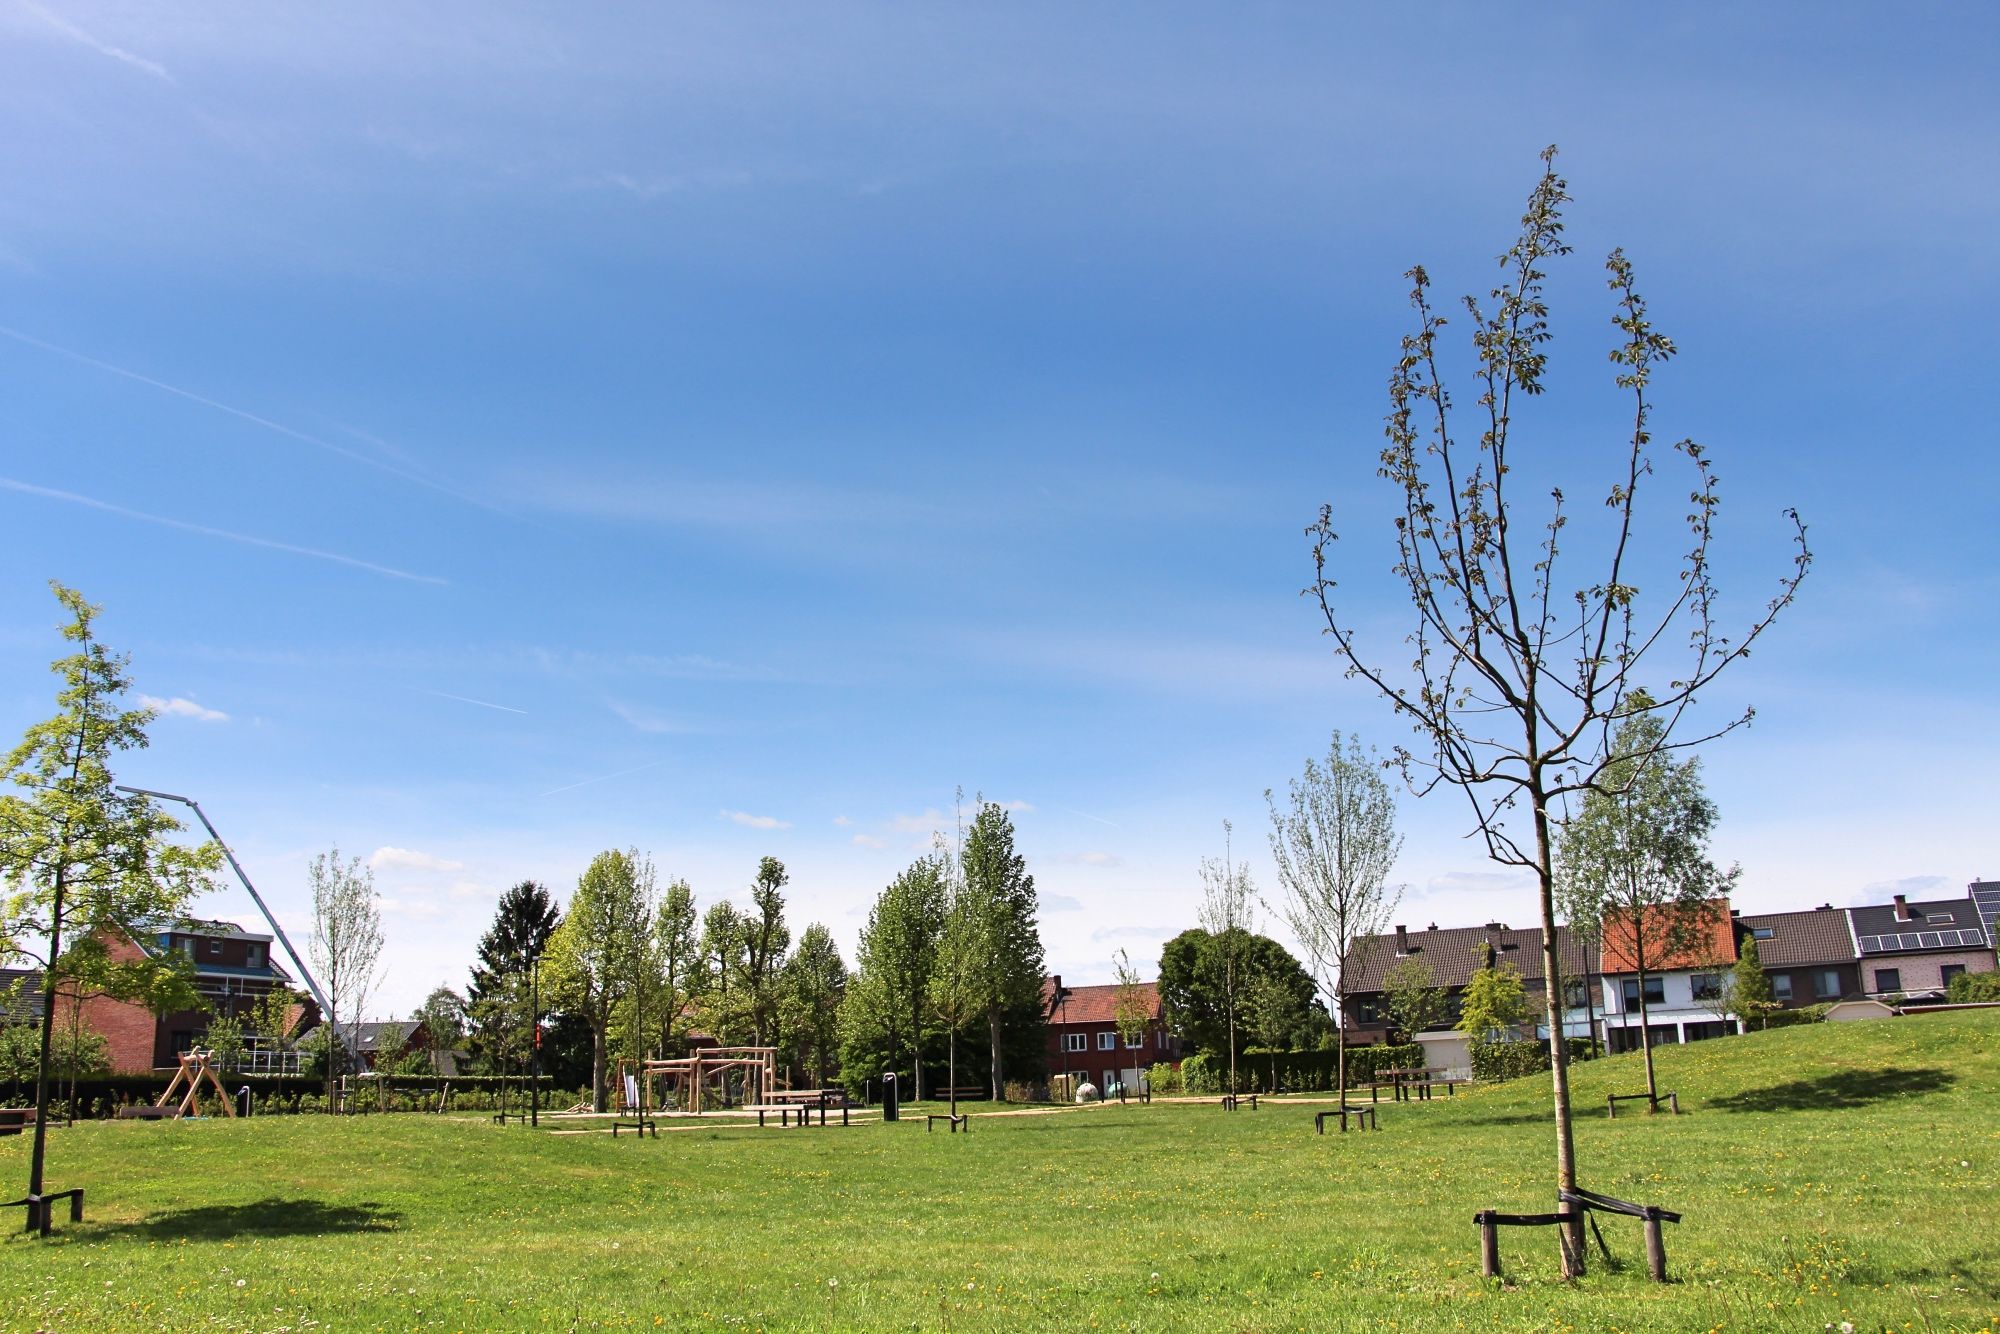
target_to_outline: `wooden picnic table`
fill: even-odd
[[[1387,1077],[1386,1081],[1378,1078],[1371,1086],[1371,1101],[1375,1100],[1375,1090],[1385,1081],[1392,1087],[1392,1101],[1410,1101],[1412,1089],[1416,1091],[1419,1098],[1428,1099],[1433,1085],[1447,1086],[1448,1094],[1454,1091],[1458,1081],[1449,1078],[1449,1067],[1391,1067],[1382,1069],[1378,1074]]]

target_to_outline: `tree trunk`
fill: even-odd
[[[1336,1089],[1338,1105],[1344,1108],[1347,1085],[1346,1072],[1347,1045],[1345,1035],[1347,1008],[1345,993],[1336,994],[1336,1004],[1339,1012],[1336,1030],[1337,1056],[1336,1067]],[[1345,1126],[1344,1115],[1341,1124]]]
[[[1649,1011],[1646,990],[1647,972],[1642,964],[1638,968],[1640,1013],[1641,1021],[1641,1041],[1645,1068],[1649,1109],[1653,1108],[1657,1100],[1655,1071],[1650,1034]]]
[[[1549,1028],[1553,1101],[1559,1190],[1574,1190],[1577,1184],[1570,1102],[1567,1051],[1561,1016],[1561,964],[1555,917],[1553,861],[1548,814],[1537,767],[1531,792],[1538,861],[1537,867],[1544,952],[1545,1006]],[[1562,1230],[1567,1234],[1562,1247],[1562,1270],[1565,1278],[1580,1277],[1584,1270],[1584,1238],[1580,1215]]]
[[[592,1063],[593,1107],[596,1112],[602,1113],[608,1110],[606,1075],[606,1052],[608,1032],[608,1018],[593,1024],[593,1050]]]
[[[950,1033],[948,1041],[948,1087],[947,1092],[950,1114],[955,1117],[957,1089],[955,1069],[956,1029],[954,1028]]]
[[[54,988],[57,961],[60,957],[62,915],[66,876],[63,868],[59,865],[55,874],[48,963],[43,976],[43,1013],[36,1083],[36,1115],[32,1146],[28,1197],[33,1200],[41,1195],[44,1182],[45,1151],[49,1104],[49,1066],[51,1058],[54,1018]]]
[[[1003,1072],[1001,1048],[1001,1015],[998,1007],[990,1007],[988,1013],[990,1061],[991,1098],[996,1103],[1003,1101]]]

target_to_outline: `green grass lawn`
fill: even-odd
[[[977,1103],[970,1135],[926,1134],[921,1121],[799,1131],[711,1124],[639,1142],[422,1116],[93,1124],[51,1134],[52,1186],[86,1185],[90,1219],[47,1242],[11,1236],[0,1244],[0,1322],[22,1331],[667,1328],[716,1325],[781,1328],[1492,1329],[2000,1329],[2000,1010],[1762,1033],[1661,1052],[1660,1072],[1688,1115],[1603,1119],[1603,1094],[1638,1086],[1636,1057],[1592,1063],[1575,1075],[1583,1185],[1684,1212],[1666,1232],[1673,1284],[1647,1282],[1636,1221],[1604,1220],[1618,1262],[1571,1286],[1558,1281],[1551,1229],[1504,1232],[1505,1284],[1479,1277],[1475,1209],[1550,1210],[1554,1142],[1545,1120],[1545,1077],[1413,1107],[1383,1105],[1380,1133],[1313,1136],[1310,1106],[1277,1101],[1228,1115],[1211,1100],[1000,1117]],[[24,1181],[27,1143],[0,1140],[0,1175]]]

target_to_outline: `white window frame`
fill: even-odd
[[[1124,1045],[1127,1050],[1143,1050],[1146,1045],[1143,1030],[1135,1036],[1130,1036],[1126,1038]]]
[[[1782,1001],[1790,1001],[1793,997],[1793,980],[1789,973],[1772,974],[1770,979],[1772,986],[1774,999]]]
[[[1097,1051],[1115,1051],[1117,1047],[1118,1034],[1115,1030],[1098,1032]]]
[[[1064,1050],[1068,1052],[1084,1052],[1088,1050],[1088,1035],[1081,1033],[1069,1033],[1064,1035]]]

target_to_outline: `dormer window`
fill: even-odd
[[[223,952],[223,942],[218,939],[211,939],[207,942],[208,948],[208,954],[211,956],[220,956]]]
[[[256,944],[250,944],[246,950],[246,965],[253,968],[262,966],[263,960],[262,947]]]

